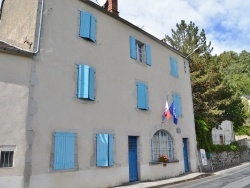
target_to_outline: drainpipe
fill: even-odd
[[[42,0],[41,5],[40,13],[39,24],[38,35],[37,40],[36,51],[32,53],[34,54],[32,55],[37,55],[38,51],[39,53],[40,46],[40,42],[41,30],[43,15],[44,1],[45,0]]]

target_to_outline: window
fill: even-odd
[[[171,75],[175,77],[176,77],[180,76],[178,74],[178,63],[176,59],[172,57],[170,57],[170,61],[171,71]]]
[[[145,63],[148,65],[150,65],[152,64],[151,55],[151,49],[149,45],[147,44],[145,44],[135,39],[134,37],[130,36],[130,57],[140,62]]]
[[[149,110],[148,103],[148,88],[146,84],[142,82],[138,82],[137,85],[137,108],[143,110]]]
[[[0,0],[0,19],[1,21],[1,17],[3,9],[3,5],[5,0]]]
[[[93,68],[87,65],[78,64],[78,82],[77,93],[77,97],[80,99],[84,99],[95,100],[95,91],[94,86],[95,88],[94,82],[95,76],[95,72]]]
[[[92,14],[88,12],[80,11],[80,31],[79,33],[80,37],[88,39],[94,42],[96,42],[96,19]]]
[[[54,153],[53,170],[67,170],[76,169],[76,158],[75,160],[76,153],[75,149],[76,141],[76,133],[64,132],[55,132],[54,135]]]
[[[1,151],[0,162],[0,167],[13,167],[13,161],[14,151]]]
[[[175,105],[177,116],[180,117],[182,116],[182,111],[181,98],[179,94],[174,93],[173,96],[173,98]]]
[[[170,161],[173,160],[174,160],[174,155],[173,140],[171,136],[165,131],[163,130],[159,130],[154,134],[151,142],[152,156],[152,161],[158,161],[160,155],[166,155],[168,156]]]
[[[96,166],[101,167],[108,166],[112,166],[114,163],[114,135],[110,134],[97,134],[96,137]]]

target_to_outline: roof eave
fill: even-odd
[[[144,30],[136,26],[130,22],[110,12],[98,5],[89,0],[79,0],[90,6],[110,16],[127,25],[140,32],[149,37],[155,41],[159,43],[167,48],[172,51],[176,53],[185,59],[186,59],[186,55],[169,45],[161,40],[150,34]]]

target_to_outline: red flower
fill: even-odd
[[[168,160],[168,156],[166,155],[159,155],[159,161],[162,162],[167,162]]]

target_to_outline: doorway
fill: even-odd
[[[128,139],[128,153],[129,157],[128,155],[129,163],[129,180],[130,182],[137,181],[138,181],[138,172],[137,155],[137,137],[135,136],[129,136]]]
[[[189,172],[189,163],[188,148],[188,138],[183,138],[183,149],[184,163],[185,172]]]

